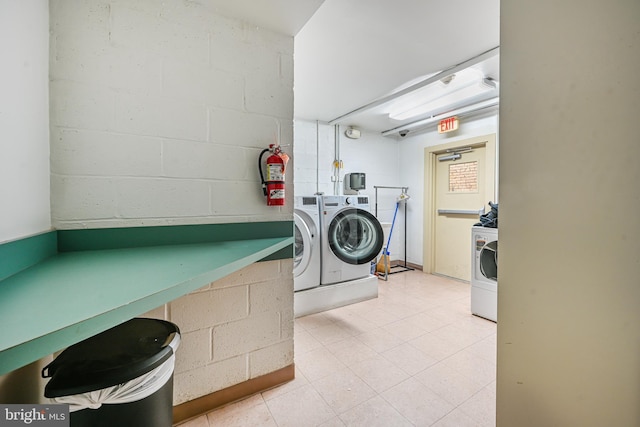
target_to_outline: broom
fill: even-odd
[[[386,247],[383,248],[381,257],[376,266],[376,272],[387,274],[389,273],[390,263],[389,257],[390,253],[388,249],[389,247],[392,234],[395,222],[399,204],[400,202],[396,202],[396,206],[392,222]]]
[[[401,202],[405,202],[411,197],[403,192],[397,199],[396,206],[388,239],[386,247],[384,247],[380,259],[376,265],[376,273],[388,274],[390,267],[390,261],[389,257],[390,253],[388,249],[389,248],[393,230],[398,210],[399,205]]]

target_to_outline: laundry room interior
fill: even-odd
[[[61,407],[73,426],[119,425],[140,427],[357,426],[509,427],[639,425],[640,331],[640,268],[638,102],[640,95],[640,2],[543,2],[372,0],[81,0],[0,0],[0,205],[0,418]],[[159,351],[136,378],[124,363],[125,378],[72,371],[116,350],[126,355],[140,342]],[[146,394],[132,399],[128,386],[140,379]],[[76,350],[107,337],[90,355]],[[156,335],[138,337],[142,322]],[[133,327],[133,345],[124,338]]]
[[[339,245],[327,237],[331,214],[322,207],[323,198],[341,196],[345,201],[344,209],[357,208],[373,213],[383,229],[382,248],[377,249],[375,258],[357,260],[363,265],[371,263],[370,276],[388,279],[389,275],[415,270],[438,275],[472,285],[479,283],[492,289],[484,298],[471,297],[469,312],[493,321],[497,320],[497,251],[484,251],[483,244],[497,245],[497,235],[488,241],[472,240],[472,226],[498,229],[498,123],[500,67],[498,4],[480,6],[467,16],[460,17],[460,25],[470,29],[468,34],[445,28],[422,27],[407,19],[407,49],[418,48],[419,40],[431,39],[433,34],[444,34],[450,45],[442,52],[438,45],[422,44],[423,56],[408,55],[404,61],[393,59],[382,60],[376,55],[357,54],[378,45],[382,52],[395,45],[392,40],[393,26],[382,28],[362,22],[349,22],[334,18],[357,12],[346,5],[325,4],[295,37],[295,75],[293,167],[296,221],[303,198],[319,196],[320,224],[303,225],[302,229],[317,229],[322,246],[317,261],[303,261],[301,228],[296,227],[297,257],[294,261],[295,302],[312,298],[318,301],[320,292],[333,292],[327,304],[296,303],[295,310],[298,316],[340,306],[343,295],[345,304],[359,299],[354,295],[347,296],[346,282],[365,279],[366,269],[352,274],[331,291],[323,287],[336,284],[336,280],[319,278],[316,272],[304,273],[304,264],[317,262],[325,275],[330,275],[326,267]],[[345,240],[345,245],[354,245],[366,233],[355,225],[351,229],[354,237]],[[368,19],[383,21],[387,9],[375,7],[368,12]],[[356,197],[366,197],[366,206],[355,206]],[[357,178],[363,182],[357,189],[351,189],[350,182]],[[350,38],[349,49],[338,49],[346,38]],[[346,250],[354,253],[363,251],[363,244]],[[483,263],[494,273],[485,278]],[[363,290],[362,299],[377,295]],[[492,217],[494,221],[480,222],[482,216]],[[334,29],[328,36],[325,29],[329,27]],[[369,72],[368,79],[357,76]]]

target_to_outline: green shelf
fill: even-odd
[[[9,372],[153,309],[256,262],[290,249],[294,239],[290,236],[264,238],[108,249],[80,250],[57,253],[19,271],[0,281],[0,375]]]

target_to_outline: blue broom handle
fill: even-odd
[[[388,250],[390,243],[395,222],[399,204],[399,202],[396,203],[396,208],[394,214],[392,222],[392,224],[389,235],[387,245],[385,249],[385,255],[389,255],[389,251]]]

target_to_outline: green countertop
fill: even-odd
[[[0,281],[0,374],[4,374],[155,308],[267,257],[292,245],[293,236],[140,247],[60,252]]]

